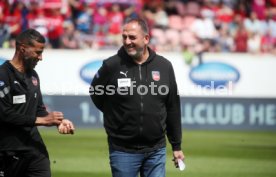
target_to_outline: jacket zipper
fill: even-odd
[[[140,108],[141,112],[140,117],[140,123],[139,132],[140,136],[141,136],[143,129],[142,123],[143,121],[143,113],[144,109],[143,98],[142,94],[140,94]],[[139,74],[140,84],[142,82],[142,78],[141,65],[139,65]]]

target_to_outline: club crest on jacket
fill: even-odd
[[[152,71],[152,79],[155,81],[159,81],[160,79],[160,72],[158,71]]]
[[[37,86],[38,85],[38,81],[36,77],[32,76],[32,82],[34,86]]]

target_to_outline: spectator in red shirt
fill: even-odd
[[[48,21],[46,17],[45,16],[44,11],[41,7],[38,2],[34,1],[32,1],[29,7],[29,12],[27,16],[28,28],[32,28],[36,30],[42,34],[48,42]]]
[[[107,22],[108,24],[107,15],[107,10],[104,6],[100,6],[96,11],[93,17],[93,34],[98,35],[102,35],[103,33],[103,35],[107,34],[108,29]]]
[[[234,37],[235,51],[238,52],[247,52],[247,45],[248,35],[246,30],[243,24],[240,24],[238,28],[237,32]]]
[[[266,9],[266,1],[264,0],[253,0],[252,3],[251,8],[252,6],[252,11],[254,11],[257,15],[258,19],[263,20],[265,19]]]
[[[22,7],[23,9],[23,4],[17,1],[12,4],[8,4],[10,3],[6,2],[3,9],[3,22],[8,25],[8,26],[10,33],[10,37],[12,41],[15,41],[16,36],[21,32],[22,17],[21,13]],[[11,47],[15,47],[15,43],[14,42],[12,42],[10,43]],[[14,43],[14,45],[12,44]]]
[[[112,8],[110,13],[108,14],[109,28],[109,33],[108,35],[110,39],[111,45],[118,46],[121,44],[121,28],[123,24],[124,19],[122,11],[120,10],[120,6],[117,4],[113,4],[111,8]]]
[[[47,9],[48,13],[46,15],[49,25],[48,28],[48,35],[49,41],[53,49],[54,48],[60,48],[60,39],[63,34],[63,24],[64,20],[60,12],[60,8],[53,8],[51,9]]]

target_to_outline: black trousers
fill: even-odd
[[[50,167],[50,163],[48,155],[43,153],[33,151],[31,152],[22,152],[0,151],[0,177],[51,177]]]

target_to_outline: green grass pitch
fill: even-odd
[[[172,158],[171,149],[169,145],[167,147],[166,177],[173,177],[183,176],[190,177],[276,177],[276,132],[250,131],[214,131],[192,130],[183,130],[183,148],[186,158],[186,170],[180,171],[174,167],[171,160]],[[107,141],[105,133],[103,129],[77,129],[74,135],[59,135],[55,129],[42,128],[40,131],[47,146],[50,155],[52,172],[52,177],[107,177],[111,176],[109,165]]]

